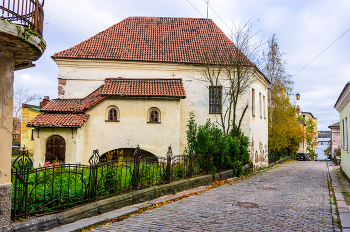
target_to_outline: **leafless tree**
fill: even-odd
[[[208,87],[216,87],[221,86],[222,91],[214,91],[215,98],[220,100],[219,106],[220,112],[216,119],[216,121],[222,129],[224,134],[228,134],[232,128],[234,136],[239,131],[244,117],[249,106],[249,101],[245,102],[242,107],[238,107],[238,104],[244,94],[249,90],[253,80],[253,74],[257,69],[257,65],[250,61],[259,62],[259,57],[260,49],[263,43],[262,39],[258,39],[260,33],[255,30],[255,22],[250,20],[245,23],[234,26],[232,30],[231,39],[235,46],[234,51],[220,52],[208,49],[201,56],[202,61],[201,70],[201,79],[206,82]]]
[[[16,90],[14,94],[13,105],[13,128],[15,129],[17,125],[17,124],[21,119],[21,115],[22,103],[25,104],[29,103],[28,102],[32,101],[37,98],[38,98],[39,95],[37,93],[33,94],[29,94],[29,89],[24,89],[20,88]]]

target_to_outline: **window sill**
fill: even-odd
[[[220,113],[210,113],[209,111],[209,114],[222,114]]]
[[[105,122],[120,122],[120,120],[105,120]]]
[[[153,124],[161,124],[161,122],[149,122],[149,121],[146,123]]]

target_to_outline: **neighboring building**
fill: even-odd
[[[333,160],[335,155],[335,151],[336,149],[340,149],[341,144],[340,141],[341,141],[340,134],[340,122],[338,122],[333,124],[328,127],[329,128],[331,129],[331,159]]]
[[[316,151],[318,144],[318,137],[317,122],[317,118],[314,117],[312,113],[308,112],[300,112],[300,116],[301,114],[302,116],[306,121],[311,120],[314,126],[314,135],[312,143],[312,148],[314,152]]]
[[[214,123],[219,116],[218,105],[226,89],[225,83],[215,86],[210,86],[201,80],[203,60],[199,57],[207,51],[214,52],[229,64],[228,56],[236,56],[237,49],[228,37],[209,19],[143,17],[129,17],[70,49],[54,54],[52,57],[59,67],[58,90],[58,99],[52,101],[41,109],[42,113],[27,124],[35,129],[34,148],[35,165],[43,164],[47,160],[51,161],[55,158],[67,163],[87,163],[94,149],[99,149],[100,154],[117,149],[127,150],[139,144],[144,153],[165,156],[170,143],[174,154],[182,154],[187,144],[186,134],[190,111],[194,111],[197,124],[204,124],[209,117]],[[253,81],[251,86],[238,103],[238,110],[249,104],[241,128],[250,139],[250,157],[256,167],[268,164],[267,90],[270,83],[254,64],[245,58]]]
[[[21,123],[22,122],[18,121],[15,129],[13,129],[12,134],[13,138],[13,142],[15,142],[20,143],[21,141]]]
[[[38,106],[27,104],[22,104],[21,117],[21,146],[25,146],[30,153],[33,153],[34,147],[34,139],[35,133],[33,128],[29,127],[27,127],[28,122],[35,118],[40,112],[41,108],[46,105],[49,101],[50,98],[46,95],[43,100],[40,104],[40,106]]]
[[[341,158],[341,162],[340,166],[341,170],[343,173],[348,179],[350,182],[350,157],[349,140],[349,136],[348,132],[349,130],[349,126],[348,119],[350,119],[350,102],[349,104],[350,96],[350,80],[345,86],[340,95],[334,107],[339,112],[340,116],[340,134]]]
[[[304,135],[303,141],[299,143],[299,147],[297,153],[300,154],[306,154],[307,152],[307,145],[306,138]],[[299,125],[302,129],[303,134],[305,135],[306,131],[306,125],[305,121],[298,119],[297,119],[299,123]]]

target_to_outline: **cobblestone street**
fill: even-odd
[[[330,200],[327,183],[327,175],[326,162],[309,162],[294,162],[277,167],[247,179],[213,189],[202,194],[193,196],[146,212],[116,223],[93,230],[95,231],[333,231],[332,218],[330,210]]]

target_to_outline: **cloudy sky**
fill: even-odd
[[[329,130],[327,126],[339,120],[339,115],[333,107],[341,91],[350,78],[350,31],[346,32],[350,27],[350,1],[346,0],[283,0],[210,0],[209,16],[226,34],[230,34],[230,29],[233,23],[240,23],[251,19],[256,20],[256,29],[261,31],[261,35],[267,41],[272,34],[276,33],[281,52],[285,53],[283,58],[288,62],[287,71],[293,76],[294,86],[294,93],[301,93],[301,99],[296,103],[300,105],[302,111],[311,112],[318,120],[318,130]],[[57,84],[58,70],[57,66],[50,56],[57,52],[70,48],[129,16],[187,17],[201,18],[206,17],[207,7],[204,0],[101,0],[58,0],[50,1],[46,0],[44,8],[45,13],[44,38],[47,43],[46,51],[40,59],[35,62],[36,67],[15,72],[15,88],[28,88],[31,93],[37,93],[41,96],[50,96],[50,98],[57,98]],[[323,53],[304,69],[302,68],[322,52]],[[327,50],[323,52],[329,46]]]

